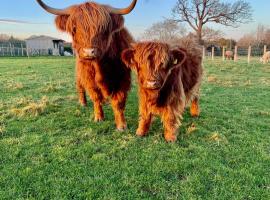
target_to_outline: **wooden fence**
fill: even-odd
[[[251,47],[253,46],[245,47],[240,47],[236,46],[232,49],[229,49],[224,46],[225,47],[219,48],[217,51],[217,47],[215,47],[207,48],[203,47],[203,59],[209,59],[214,60],[217,58],[223,57],[222,58],[222,60],[225,61],[226,59],[226,51],[232,51],[233,55],[233,59],[235,63],[236,62],[240,60],[246,59],[247,62],[250,63],[253,57],[259,61],[259,58],[263,56],[267,51],[270,51],[267,49],[267,45],[264,45],[262,49],[262,47]],[[263,60],[261,61],[265,64],[267,61],[268,60]]]

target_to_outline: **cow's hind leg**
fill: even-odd
[[[191,102],[190,111],[191,116],[194,117],[198,117],[200,114],[199,101],[199,97],[197,96],[193,98]]]
[[[126,129],[127,128],[126,119],[125,121],[124,111],[126,103],[127,96],[127,92],[119,92],[117,93],[112,95],[111,102],[112,108],[114,113],[116,126],[117,130],[122,131]]]
[[[99,122],[104,120],[104,113],[102,108],[102,104],[104,100],[103,95],[102,97],[101,91],[97,88],[89,88],[88,91],[90,97],[93,102],[94,106],[94,118],[95,122]]]

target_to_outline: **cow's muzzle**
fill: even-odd
[[[154,80],[146,80],[144,84],[144,88],[152,90],[156,90],[161,88],[162,84],[161,85],[160,81]]]
[[[85,59],[96,59],[100,57],[100,51],[96,48],[86,48],[82,49],[82,57]]]

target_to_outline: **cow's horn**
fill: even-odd
[[[36,0],[40,6],[48,12],[55,15],[69,15],[68,9],[59,9],[53,8],[47,5],[41,0]]]
[[[124,15],[128,14],[135,8],[137,1],[138,0],[133,0],[131,4],[126,8],[119,9],[117,8],[111,8],[110,12],[115,14]]]

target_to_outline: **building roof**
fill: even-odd
[[[52,40],[63,41],[64,43],[64,40],[57,38],[52,37],[50,36],[42,35],[38,36],[35,35],[31,36],[25,40]]]

